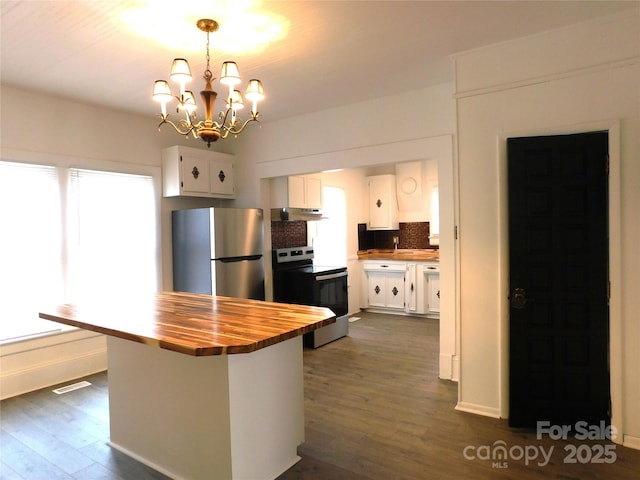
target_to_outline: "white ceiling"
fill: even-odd
[[[212,70],[216,77],[222,60],[237,60],[244,79],[261,78],[268,98],[260,108],[263,122],[423,87],[453,80],[453,72],[449,56],[454,53],[579,22],[639,6],[640,1],[307,1],[258,1],[259,8],[282,16],[289,21],[287,36],[258,53],[247,55],[230,54],[216,50],[216,34],[212,34]],[[203,86],[200,76],[204,68],[205,35],[194,27],[200,41],[191,52],[172,50],[128,31],[115,19],[123,10],[139,5],[141,1],[21,1],[1,0],[1,76],[4,83],[152,116],[158,113],[158,106],[150,99],[153,80],[166,77],[174,56],[184,56],[189,59],[196,82],[192,89],[198,92]],[[191,21],[204,17],[213,17],[220,1],[194,1],[197,9],[204,4],[206,8],[192,15]],[[184,9],[190,1],[152,0],[154,8]],[[166,30],[166,38],[177,37],[175,32]]]

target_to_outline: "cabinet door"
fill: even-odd
[[[440,284],[439,275],[427,275],[427,293],[428,311],[438,313],[440,312]]]
[[[322,209],[322,184],[320,178],[310,177],[306,177],[306,207],[309,208]]]
[[[210,166],[209,159],[181,154],[181,179],[182,193],[185,195],[195,195],[204,194],[206,197],[210,191]]]
[[[385,228],[388,224],[388,216],[389,203],[388,198],[389,194],[386,183],[382,179],[373,177],[369,181],[369,228]]]
[[[386,285],[387,287],[386,297],[387,307],[398,309],[404,309],[405,305],[405,277],[404,273],[388,273]]]
[[[387,289],[386,282],[386,274],[381,272],[368,272],[368,305],[372,307],[386,307],[386,293]]]
[[[216,158],[211,161],[210,176],[210,191],[212,194],[216,194],[228,196],[233,196],[235,192],[234,187],[234,179],[233,158]]]
[[[305,178],[302,176],[288,176],[288,206],[295,208],[306,208],[305,182]]]
[[[416,274],[417,268],[415,264],[407,264],[407,271],[405,280],[406,300],[406,308],[407,312],[411,312],[415,313],[418,309],[417,298],[418,289],[416,284],[417,278]]]

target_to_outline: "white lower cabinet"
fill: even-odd
[[[422,273],[422,264],[417,262],[407,263],[406,272],[405,288],[406,294],[406,312],[414,314],[425,314],[426,310],[424,284],[424,276]]]
[[[439,316],[439,267],[438,263],[367,260],[362,262],[364,287],[367,296],[362,302],[363,308],[385,312],[394,313],[433,316]]]
[[[426,313],[433,314],[439,314],[440,310],[440,289],[439,268],[439,264],[424,264],[423,269],[425,286],[424,290],[426,303]]]
[[[399,262],[366,262],[364,266],[367,279],[368,306],[376,308],[387,308],[397,310],[404,310],[405,304],[405,280],[406,264]]]

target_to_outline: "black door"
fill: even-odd
[[[610,392],[608,358],[609,311],[608,302],[608,132],[594,132],[584,134],[508,139],[510,302],[510,426],[535,428],[537,420],[548,420],[554,424],[571,425],[578,421],[597,422],[610,420]]]

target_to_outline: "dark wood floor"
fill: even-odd
[[[299,449],[302,460],[277,480],[458,479],[640,479],[640,451],[612,445],[616,460],[610,464],[566,464],[568,445],[587,445],[590,452],[596,452],[602,442],[587,443],[537,440],[534,432],[511,431],[504,421],[454,411],[458,384],[438,379],[438,321],[385,315],[363,314],[361,319],[351,324],[350,336],[316,350],[305,350],[305,399],[306,441]],[[62,395],[52,394],[51,388],[6,400],[0,404],[0,479],[5,480],[21,479],[136,480],[168,478],[107,447],[108,413],[107,375],[103,373],[86,378],[92,386]],[[538,466],[542,456],[526,464],[524,459],[507,458],[505,468],[494,468],[491,460],[467,459],[464,454],[495,447],[496,442],[505,442],[507,449],[553,450],[548,465]]]

